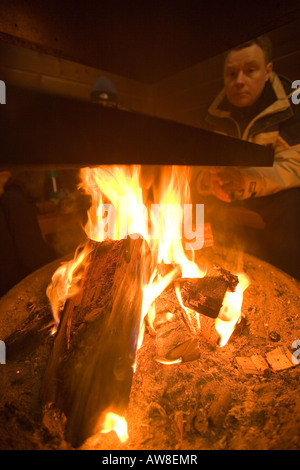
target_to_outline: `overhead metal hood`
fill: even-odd
[[[112,108],[107,108],[94,104],[21,89],[8,87],[7,92],[7,104],[1,106],[1,141],[0,164],[2,168],[17,165],[36,166],[71,167],[93,166],[102,164],[199,165],[269,166],[273,164],[273,149],[183,124],[155,117]]]

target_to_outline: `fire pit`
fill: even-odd
[[[299,446],[299,406],[296,400],[298,383],[299,321],[300,289],[296,282],[271,266],[242,253],[216,247],[206,239],[201,207],[196,206],[196,226],[192,225],[188,167],[165,167],[158,172],[143,173],[140,166],[87,168],[81,171],[82,186],[92,197],[86,228],[87,240],[69,260],[52,264],[25,279],[0,301],[0,332],[7,348],[7,364],[1,366],[2,401],[0,441],[3,448],[188,449],[294,448]]]
[[[156,338],[150,330],[146,331],[143,344],[138,352],[128,408],[125,415],[128,425],[129,440],[122,444],[114,432],[91,437],[80,447],[84,449],[131,449],[299,449],[300,410],[299,405],[299,367],[292,366],[278,371],[271,357],[279,348],[292,350],[292,346],[299,335],[300,287],[293,279],[271,266],[251,256],[222,248],[214,247],[200,250],[197,261],[210,265],[218,263],[232,272],[244,271],[252,281],[244,295],[242,310],[245,320],[242,328],[236,331],[224,348],[213,346],[203,338],[199,343],[200,359],[184,363],[166,365],[157,362]],[[66,422],[64,415],[53,405],[43,410],[40,400],[40,389],[54,338],[51,334],[51,312],[45,290],[59,262],[44,267],[24,280],[0,300],[0,324],[2,338],[7,341],[7,363],[0,366],[1,380],[0,409],[0,448],[5,449],[69,449],[73,447],[65,441],[64,434]],[[43,324],[34,337],[30,332],[33,317]],[[249,360],[256,357],[263,358],[267,363],[260,368],[258,364],[251,369]]]

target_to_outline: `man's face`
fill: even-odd
[[[226,96],[231,104],[238,107],[244,107],[253,105],[257,101],[263,90],[266,82],[269,78],[272,70],[272,63],[266,64],[263,51],[258,45],[255,44],[240,50],[231,51],[226,58],[224,69],[224,84]]]

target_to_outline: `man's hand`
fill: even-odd
[[[234,198],[234,193],[241,190],[245,189],[245,180],[242,174],[239,170],[232,168],[226,168],[216,168],[208,170],[205,175],[203,181],[208,188],[211,193],[219,199],[226,202],[231,202]]]

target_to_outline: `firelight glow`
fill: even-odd
[[[188,216],[191,228],[191,214],[183,208],[190,203],[189,168],[181,166],[161,167],[159,181],[152,181],[152,186],[143,187],[140,165],[127,166],[81,168],[81,189],[91,196],[92,203],[88,213],[88,221],[84,229],[88,238],[100,242],[108,238],[115,240],[126,238],[127,234],[138,234],[146,240],[152,255],[152,272],[143,272],[141,276],[141,287],[143,298],[140,319],[140,331],[136,349],[142,345],[145,328],[145,318],[152,329],[155,318],[155,300],[177,277],[190,278],[200,278],[206,276],[206,269],[202,269],[195,263],[192,243],[188,244],[189,258],[186,254],[182,239],[183,219]],[[56,325],[59,324],[61,313],[68,298],[78,293],[82,277],[91,248],[86,245],[78,249],[73,260],[62,264],[53,275],[51,283],[46,290],[50,301]],[[244,287],[238,287],[236,292],[226,294],[219,318],[216,319],[216,328],[220,336],[220,346],[226,344],[240,318]],[[114,429],[122,443],[128,438],[126,419],[108,411],[101,426],[101,433],[107,433]],[[178,300],[184,311],[186,321],[194,335],[199,335],[201,330],[199,314],[183,306],[179,285],[176,290]],[[168,273],[161,275],[157,267],[163,263],[172,268]],[[184,236],[189,240],[198,235],[190,230]],[[163,361],[168,365],[182,361],[180,359],[176,361]],[[142,261],[146,256],[146,250],[140,254]],[[201,223],[205,223],[201,212]],[[196,215],[196,225],[200,225]],[[135,371],[136,365],[135,361],[132,366]],[[124,199],[127,203],[125,210]]]
[[[127,423],[124,417],[121,417],[115,413],[109,412],[107,413],[106,413],[104,422],[103,427],[101,431],[102,434],[108,433],[112,431],[115,431],[121,443],[127,442],[128,438]]]

